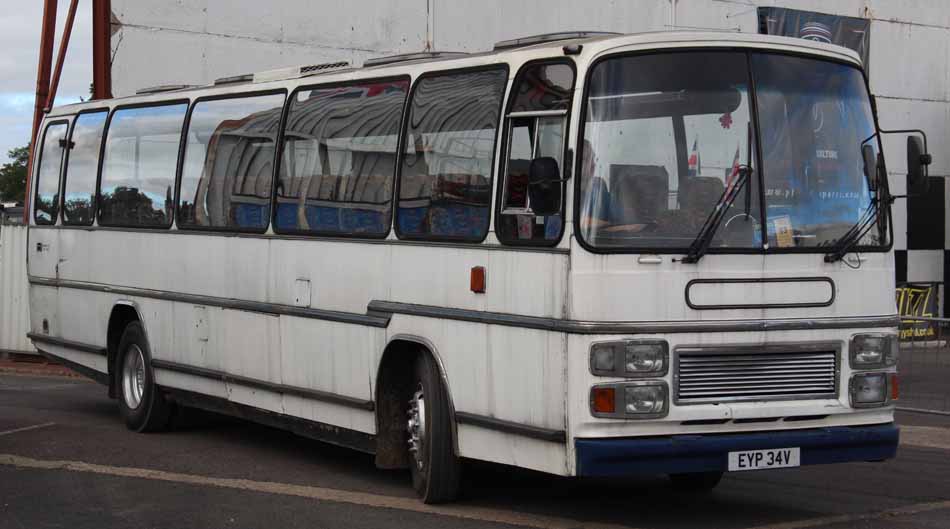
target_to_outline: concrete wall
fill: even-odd
[[[112,0],[115,24],[112,44],[115,54],[113,74],[116,95],[128,94],[140,87],[171,83],[207,83],[218,77],[291,65],[346,60],[358,64],[367,57],[426,49],[471,51],[488,50],[496,40],[547,32],[580,29],[635,32],[677,29],[712,29],[755,33],[758,29],[756,6],[777,6],[871,19],[870,66],[872,90],[878,97],[882,128],[921,128],[927,131],[934,156],[931,176],[946,177],[950,172],[950,159],[941,151],[950,139],[950,1],[933,0],[529,0],[514,2],[507,0],[363,0],[355,3],[336,0],[283,0],[276,2],[249,0]],[[897,257],[906,261],[906,280],[943,281],[945,248],[950,247],[950,228],[944,248],[913,248]],[[905,186],[904,137],[884,140],[895,193],[903,194]],[[902,252],[907,250],[905,201],[898,201],[895,207],[895,247]]]

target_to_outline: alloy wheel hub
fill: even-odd
[[[424,455],[423,448],[426,428],[425,419],[425,401],[421,383],[417,390],[409,401],[407,430],[409,449],[418,470],[424,470]]]
[[[121,375],[121,381],[123,398],[127,406],[131,409],[137,409],[141,404],[145,386],[145,369],[144,354],[138,346],[133,344],[128,349],[124,357]]]

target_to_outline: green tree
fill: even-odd
[[[25,146],[8,150],[8,157],[12,160],[9,162],[0,166],[0,200],[11,202],[24,202],[26,181],[29,146]]]

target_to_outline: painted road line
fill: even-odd
[[[40,392],[75,388],[77,384],[71,383],[67,384],[53,384],[36,386],[36,385],[29,386],[25,385],[7,385],[9,384],[0,385],[0,391],[18,392],[35,391]]]
[[[9,454],[0,454],[0,465],[32,469],[57,470],[178,483],[301,497],[318,500],[408,511],[457,518],[535,528],[571,529],[575,528],[610,529],[630,528],[626,526],[585,522],[577,520],[461,505],[427,505],[416,499],[283,483],[203,476],[129,467],[120,467],[73,461],[40,460]]]
[[[896,521],[897,517],[914,515],[927,512],[943,510],[950,510],[950,499],[941,501],[920,503],[887,510],[868,513],[848,514],[814,518],[805,520],[753,527],[748,529],[805,529],[818,528],[835,524],[841,524],[850,527],[855,527],[857,522],[890,519]]]
[[[950,428],[922,426],[901,426],[900,441],[902,445],[950,450]]]
[[[894,408],[898,411],[910,413],[926,414],[944,416],[950,416],[950,412],[946,411],[929,409],[915,408],[899,407]]]
[[[51,422],[46,423],[29,426],[0,432],[0,437],[26,431],[34,430],[51,426],[55,425],[57,423]]]

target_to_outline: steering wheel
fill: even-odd
[[[723,240],[722,247],[742,247],[751,245],[754,240],[755,235],[760,229],[760,224],[754,215],[742,212],[734,215],[725,221],[720,232]],[[745,222],[735,223],[735,219],[744,218]]]

